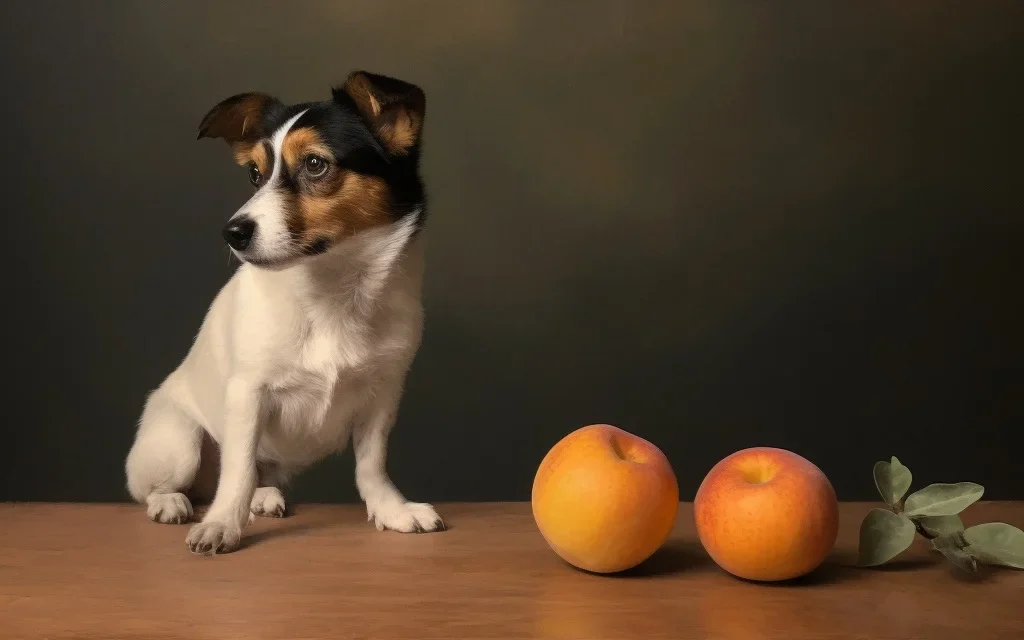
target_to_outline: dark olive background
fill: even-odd
[[[389,469],[411,499],[432,500],[527,500],[536,464],[559,437],[586,423],[611,422],[659,444],[673,464],[686,500],[715,461],[744,446],[771,445],[793,449],[821,466],[843,499],[873,499],[872,463],[896,454],[915,472],[915,488],[930,482],[970,480],[984,484],[989,498],[1024,498],[1021,432],[1024,415],[1022,160],[1024,2],[791,2],[402,1],[388,2],[8,2],[0,8],[4,305],[6,442],[0,500],[123,500],[122,465],[145,394],[183,358],[212,297],[233,270],[218,231],[249,190],[223,143],[194,140],[199,118],[217,101],[239,91],[262,89],[291,102],[322,98],[355,67],[390,74],[422,85],[428,95],[424,172],[431,194],[425,337],[392,439]],[[314,467],[295,483],[297,500],[354,501],[350,453]]]

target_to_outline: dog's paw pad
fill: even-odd
[[[212,521],[198,523],[193,526],[186,538],[186,544],[193,553],[204,555],[212,555],[218,553],[225,553],[235,550],[238,546],[242,534],[239,530],[225,525],[219,522]]]
[[[444,522],[436,512],[432,505],[425,503],[404,502],[379,505],[368,509],[368,517],[375,525],[378,530],[388,529],[393,531],[405,533],[425,533],[443,531],[447,529]]]
[[[183,493],[166,493],[164,494],[151,494],[146,498],[147,508],[147,516],[153,521],[166,524],[184,524],[193,518],[193,508],[188,498]]]
[[[258,487],[253,496],[250,507],[251,513],[259,516],[280,518],[286,516],[286,503],[282,493],[277,487]]]

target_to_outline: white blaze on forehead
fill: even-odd
[[[267,182],[272,183],[278,178],[282,164],[282,155],[283,141],[295,123],[307,110],[303,110],[292,117],[281,126],[273,135],[271,139],[272,152],[274,156],[272,173]]]

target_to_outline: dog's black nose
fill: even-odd
[[[223,237],[229,246],[237,251],[244,251],[249,245],[253,237],[256,226],[255,222],[249,217],[241,217],[229,222],[222,232]]]

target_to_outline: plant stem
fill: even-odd
[[[925,530],[919,523],[915,521],[914,523],[917,533],[926,539],[931,540],[938,536],[929,535]]]

